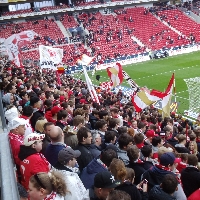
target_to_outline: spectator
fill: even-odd
[[[100,172],[97,174],[96,175],[94,179],[94,189],[90,189],[89,193],[90,195],[90,200],[106,200],[110,192],[118,185],[118,181],[116,181],[111,173],[107,171],[102,171],[104,172]]]
[[[175,145],[175,148],[178,153],[190,153],[190,151],[185,147],[186,143],[186,136],[182,134],[181,133],[178,137],[178,144]]]
[[[59,172],[52,171],[52,172],[47,173],[43,172],[37,173],[33,175],[30,177],[29,186],[29,195],[30,199],[49,199],[64,200],[64,198],[68,192],[65,182],[62,176]]]
[[[168,200],[176,200],[176,199],[173,195],[176,190],[178,190],[178,182],[175,176],[171,174],[167,174],[163,179],[162,183],[160,185],[156,186],[153,187],[150,192],[149,196],[149,200],[161,200],[159,199]]]
[[[46,159],[47,159],[52,166],[53,166],[57,163],[58,159],[58,154],[60,150],[66,147],[66,144],[64,142],[64,136],[63,132],[61,128],[57,126],[53,126],[50,131],[49,134],[50,140],[51,138],[51,143],[47,146],[45,154]]]
[[[75,149],[80,151],[81,153],[81,155],[77,160],[79,167],[81,173],[82,171],[90,162],[94,158],[91,152],[90,153],[91,147],[92,138],[90,130],[85,127],[81,127],[77,132],[78,144]]]
[[[123,191],[118,190],[114,190],[110,192],[107,198],[107,200],[131,200],[131,198],[129,194]]]
[[[42,149],[42,141],[45,136],[46,135],[42,134],[32,133],[25,137],[24,141],[24,145],[22,145],[21,144],[19,153],[20,165],[20,169],[22,177],[22,181],[21,182],[23,186],[27,189],[28,189],[29,180],[31,176],[39,172],[47,172],[49,171],[51,166],[50,165],[42,154],[40,154],[40,152]]]
[[[96,174],[103,171],[107,171],[109,167],[111,162],[112,162],[113,158],[117,158],[117,155],[115,151],[111,149],[107,149],[107,150],[101,152],[100,158],[94,158],[83,170],[81,175],[81,179],[86,189],[91,189],[94,183],[94,178]]]
[[[197,159],[196,155],[188,155],[188,163],[187,161],[188,166],[184,169],[182,170],[181,175],[181,180],[183,185],[183,189],[187,197],[188,197],[194,192],[198,189],[200,188],[200,173],[197,167],[198,163],[198,157]]]

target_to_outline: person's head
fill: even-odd
[[[128,181],[133,184],[134,183],[135,175],[135,171],[131,168],[126,167],[126,171],[127,173],[125,179],[127,181]]]
[[[106,132],[108,127],[107,124],[108,123],[104,120],[98,120],[95,125],[96,130],[99,130],[103,132]]]
[[[197,156],[193,154],[189,154],[188,157],[187,165],[188,163],[188,165],[197,166],[198,164],[198,160]]]
[[[6,87],[6,91],[9,93],[15,94],[16,92],[16,87],[14,83],[9,83]]]
[[[161,137],[157,136],[156,136],[152,138],[152,144],[154,147],[158,147],[158,148],[162,146],[163,145]]]
[[[44,139],[45,135],[43,134],[32,133],[28,135],[24,138],[24,146],[30,147],[34,149],[38,152],[40,152],[42,149],[42,140]]]
[[[106,131],[105,133],[104,140],[105,138],[105,143],[110,143],[115,144],[116,140],[116,133],[113,131]]]
[[[58,112],[62,110],[62,108],[58,106],[53,106],[52,110],[51,108],[51,113],[54,118],[57,119],[57,116]]]
[[[137,133],[139,134],[135,134],[134,137],[134,141],[137,147],[140,149],[144,146],[144,135],[141,133]]]
[[[26,120],[25,120],[21,118],[15,117],[17,118],[15,118],[10,121],[9,120],[8,126],[8,130],[10,130],[10,132],[11,132],[18,135],[24,135],[25,133],[26,128],[25,127],[26,122],[27,124]]]
[[[44,124],[44,133],[48,135],[49,135],[50,132],[53,127],[55,126],[54,123],[50,122],[48,122]]]
[[[30,106],[25,106],[22,111],[22,114],[27,117],[31,118],[31,117],[33,114],[33,108]]]
[[[122,160],[114,158],[111,163],[109,168],[110,170],[110,171],[115,178],[115,179],[123,182],[125,179],[126,175],[127,171],[126,173],[126,168],[124,162]]]
[[[117,181],[115,179],[113,175],[108,171],[104,171],[96,174],[94,180],[94,192],[97,197],[101,200],[106,200],[109,194],[112,190],[119,185]]]
[[[177,137],[178,139],[179,144],[184,144],[185,146],[186,142],[186,136],[182,134],[181,134]]]
[[[78,150],[73,150],[72,148],[68,147],[66,147],[59,151],[58,156],[58,162],[59,162],[63,165],[65,165],[73,168],[73,166],[74,168],[77,162],[76,160],[81,154],[82,153]]]
[[[146,131],[146,124],[143,122],[139,122],[138,125],[138,129],[141,129],[143,133],[144,132]]]
[[[112,118],[110,119],[109,120],[109,125],[110,129],[116,129],[114,130],[118,129],[118,128],[120,124],[120,120],[117,118]]]
[[[64,136],[63,132],[61,128],[57,126],[53,126],[50,131],[49,134],[49,136],[51,140],[53,143],[58,142],[64,142]]]
[[[168,148],[164,146],[161,146],[158,150],[158,158],[160,159],[161,156],[165,153],[169,152],[173,152],[173,149],[169,147]]]
[[[98,132],[94,132],[92,135],[92,143],[96,145],[96,146],[100,146],[102,141],[100,134]]]
[[[152,140],[155,136],[159,136],[157,134],[156,135],[154,130],[147,130],[146,132],[146,136],[151,143],[152,141]]]
[[[44,124],[48,122],[47,121],[46,119],[40,119],[39,121],[38,119],[35,125],[35,131],[41,133],[45,132],[44,131]]]
[[[121,134],[118,139],[119,148],[123,150],[127,150],[128,147],[132,145],[133,145],[133,138],[129,135],[126,133],[122,134]]]
[[[131,120],[131,126],[135,129],[137,129],[137,121],[135,120]]]
[[[110,192],[106,200],[131,200],[131,198],[129,194],[123,191],[119,190],[114,190]]]
[[[115,107],[111,108],[113,109],[110,109],[111,116],[114,117],[117,115],[118,115],[119,109]]]
[[[68,117],[67,119],[68,115],[68,114],[66,110],[60,110],[57,114],[57,120],[60,121],[58,120],[67,121]]]
[[[109,168],[110,164],[111,163],[113,159],[118,157],[116,152],[112,149],[108,149],[103,151],[102,150],[100,157],[101,161]]]
[[[152,157],[152,146],[150,145],[145,145],[141,148],[141,152],[142,154],[145,158],[149,158]]]
[[[46,92],[46,99],[49,100],[54,101],[54,97],[53,93],[49,92]]]
[[[29,187],[28,191],[30,199],[31,200],[40,200],[44,199],[53,191],[54,191],[59,195],[63,197],[66,196],[67,192],[68,192],[67,189],[65,181],[60,173],[61,172],[57,172],[53,171],[51,172],[45,173],[47,172],[41,172],[36,174],[32,176],[31,177],[29,181]]]
[[[189,150],[193,152],[195,154],[196,154],[198,150],[196,141],[190,141],[189,144]]]
[[[78,131],[77,134],[77,138],[79,143],[86,144],[91,144],[92,140],[92,138],[91,133],[89,129],[85,127],[81,127]]]
[[[99,118],[102,119],[107,120],[108,118],[108,112],[106,110],[103,110],[99,111]]]
[[[137,160],[140,156],[140,152],[139,148],[135,145],[130,146],[127,150],[127,154],[130,160],[130,162],[133,162]]]
[[[171,170],[173,171],[175,167],[174,162],[175,162],[175,158],[174,153],[170,152],[169,152],[162,154],[160,157],[160,164],[163,166],[167,167]]]
[[[76,115],[73,119],[73,126],[80,128],[84,126],[85,124],[85,120],[84,116],[77,115],[77,117]]]
[[[30,106],[32,106],[34,108],[40,109],[41,105],[41,103],[40,99],[36,96],[32,97],[30,99]]]
[[[171,174],[166,174],[163,179],[162,184],[161,182],[160,186],[164,192],[169,193],[167,194],[171,195],[176,191],[178,190],[178,181],[175,175]]]

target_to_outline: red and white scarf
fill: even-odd
[[[52,191],[54,192],[50,192],[52,193],[50,194],[45,198],[43,199],[46,200],[54,200],[56,197],[56,192]]]

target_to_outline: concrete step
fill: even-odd
[[[55,21],[60,29],[64,36],[64,37],[68,37],[68,40],[70,36],[71,38],[71,33],[67,30],[66,29],[62,23],[61,21]]]

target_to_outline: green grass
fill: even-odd
[[[195,52],[188,54],[184,54],[176,56],[156,60],[152,60],[140,63],[132,64],[124,66],[122,67],[136,83],[140,86],[146,86],[150,89],[155,89],[159,90],[164,91],[168,84],[170,79],[173,72],[175,73],[176,88],[177,98],[177,102],[179,102],[178,113],[182,113],[189,108],[189,104],[188,97],[187,87],[183,79],[191,78],[200,76],[200,51]],[[91,76],[91,72],[89,72],[89,76],[91,77],[93,84],[97,85],[101,82],[109,80],[106,70],[96,71],[95,75],[97,74],[101,75],[100,82],[96,81],[95,76]],[[76,74],[75,77],[79,77],[84,79],[84,75]],[[124,81],[122,86],[130,86]]]

